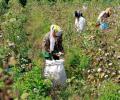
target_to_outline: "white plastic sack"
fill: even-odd
[[[60,59],[62,60],[46,60],[45,64],[44,75],[45,77],[50,79],[53,80],[53,84],[56,85],[60,84],[61,85],[65,85],[65,82],[67,78],[66,79],[66,75],[64,67],[64,60]]]

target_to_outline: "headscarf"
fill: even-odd
[[[104,16],[106,19],[106,13],[108,18],[111,14],[112,10],[109,6],[109,8],[105,8],[107,9],[103,11],[99,14],[97,21],[99,23],[100,22],[101,24],[101,18]]]
[[[112,9],[110,7],[106,9],[105,12],[110,14],[111,16]]]
[[[50,51],[51,53],[54,49],[55,43],[55,37],[53,36],[53,32],[55,32],[55,36],[61,36],[62,35],[62,31],[60,27],[57,25],[51,25],[50,30]]]

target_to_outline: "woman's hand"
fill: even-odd
[[[55,54],[58,56],[64,55],[64,53],[60,52]]]

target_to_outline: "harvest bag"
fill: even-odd
[[[103,30],[110,28],[109,27],[108,23],[102,22],[100,25],[100,29]]]
[[[64,60],[60,59],[61,60],[46,60],[45,63],[44,75],[47,79],[48,78],[52,80],[54,85],[65,85],[65,82],[67,78],[66,79],[66,75],[64,67]]]

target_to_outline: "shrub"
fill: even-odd
[[[120,90],[119,84],[114,83],[110,81],[111,82],[106,82],[101,86],[100,91],[100,95],[99,100],[119,100],[120,98],[120,92],[119,94]]]
[[[68,53],[66,55],[67,59],[66,57],[66,69],[68,74],[68,78],[70,76],[75,76],[80,78],[81,76],[82,78],[82,70],[83,70],[89,67],[90,63],[90,57],[86,55],[82,52],[83,51],[78,48],[71,48],[69,52],[68,50]]]
[[[27,4],[27,0],[19,0],[19,1],[23,7]]]
[[[3,67],[3,61],[5,58],[9,53],[9,48],[2,46],[0,48],[0,67]]]
[[[9,0],[5,0],[6,4],[10,3],[9,2]]]
[[[27,14],[26,10],[22,9],[20,8],[22,7],[18,7],[20,6],[16,4],[18,3],[14,1],[15,2],[9,2],[11,3],[11,7],[13,4],[13,7],[10,8],[8,12],[4,15],[5,22],[2,23],[2,28],[5,34],[4,36],[5,40],[9,40],[7,41],[11,42],[15,44],[15,47],[13,48],[9,48],[16,54],[14,55],[28,56],[28,50],[30,47],[30,42],[28,42],[28,38],[27,33],[24,28],[24,24],[25,24],[27,20],[27,15],[25,14]],[[14,13],[15,11],[14,6],[17,6],[18,8],[16,11],[16,13]]]
[[[46,79],[43,79],[41,75],[42,75],[40,67],[34,66],[35,67],[31,70],[33,71],[26,72],[25,75],[24,73],[22,77],[18,77],[18,78],[14,84],[14,88],[19,90],[21,95],[22,95],[22,94],[27,92],[29,95],[29,100],[34,100],[32,99],[37,100],[41,98],[41,97],[46,96],[48,95],[50,88],[51,90],[51,85],[52,85],[50,80]]]
[[[6,12],[8,7],[6,2],[4,1],[6,0],[0,0],[0,16]]]
[[[69,65],[70,66],[75,67],[79,67],[81,69],[87,69],[85,68],[89,67],[90,60],[89,56],[85,55],[79,48],[70,48],[72,49],[68,52],[67,56],[68,56],[67,62]]]

